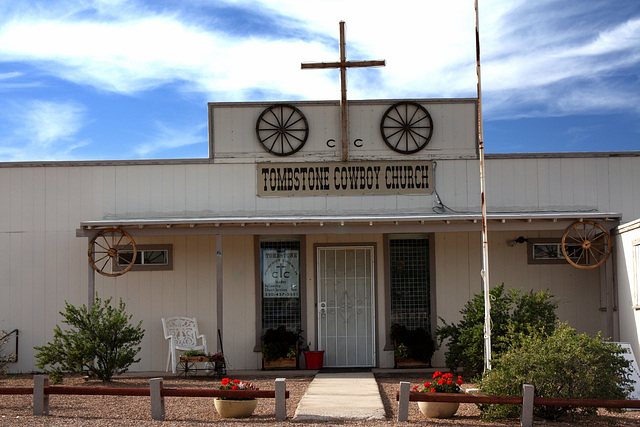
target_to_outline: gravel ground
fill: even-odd
[[[410,381],[412,385],[420,382],[420,377],[399,373],[376,375],[387,416],[386,421],[370,421],[331,423],[309,423],[277,422],[274,417],[275,409],[273,399],[259,399],[257,408],[252,418],[239,420],[220,419],[210,398],[189,398],[169,397],[165,399],[166,418],[164,422],[152,421],[150,413],[150,401],[147,397],[53,395],[50,399],[50,416],[32,416],[32,395],[0,395],[0,425],[61,426],[79,426],[90,425],[113,426],[191,426],[212,423],[219,425],[243,425],[247,424],[264,425],[361,425],[365,426],[418,425],[447,426],[451,425],[518,426],[520,420],[510,420],[506,422],[482,422],[477,409],[473,404],[462,404],[455,417],[447,420],[426,420],[419,411],[415,403],[410,403],[409,422],[397,423],[397,409],[396,394],[400,381]],[[571,420],[560,422],[541,422],[540,425],[552,427],[585,425],[598,426],[640,426],[640,413],[635,411],[620,413],[609,413],[601,410],[596,418]],[[291,377],[287,372],[287,390],[291,391],[287,404],[287,414],[289,421],[293,418],[297,405],[313,377],[304,375]],[[164,388],[215,388],[220,383],[217,379],[206,377],[193,377],[188,379],[176,378],[165,378]],[[33,381],[30,376],[0,376],[0,387],[33,387]],[[256,377],[234,375],[233,378],[254,382],[260,389],[274,389],[274,377],[281,375],[275,374]],[[149,387],[148,378],[120,378],[106,386],[113,387]],[[103,386],[102,382],[73,377],[65,379],[62,385],[73,386]]]

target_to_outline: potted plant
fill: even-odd
[[[302,350],[305,359],[305,363],[306,369],[311,370],[318,370],[323,367],[324,351],[314,351],[310,350],[311,343],[308,343]]]
[[[413,391],[423,393],[464,393],[460,386],[463,382],[461,375],[455,378],[453,374],[436,371],[431,381],[425,382],[422,386],[418,385],[413,388]],[[455,414],[459,406],[459,402],[418,402],[419,409],[427,418],[450,418]]]
[[[288,330],[283,325],[275,329],[267,329],[262,337],[261,351],[262,351],[263,370],[270,369],[297,369],[298,365],[299,345],[302,331],[296,332]]]
[[[407,327],[397,324],[393,324],[391,328],[390,338],[394,341],[394,365],[396,368],[411,367],[429,367],[431,359],[435,351],[435,344],[429,332],[424,328],[407,329]]]
[[[220,397],[214,400],[215,407],[220,416],[224,418],[245,418],[252,415],[257,406],[257,399],[253,398]],[[236,379],[232,380],[228,378],[223,378],[218,389],[223,390],[259,390],[252,383]]]

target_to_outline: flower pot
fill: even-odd
[[[458,410],[459,404],[458,402],[418,402],[419,410],[428,418],[449,418],[453,416],[456,412]]]
[[[214,404],[217,411],[222,418],[245,418],[252,415],[257,406],[257,400],[255,399],[243,400],[215,399]]]
[[[316,370],[321,369],[323,365],[323,361],[324,351],[305,351],[304,353],[306,365],[306,368],[310,370]]]

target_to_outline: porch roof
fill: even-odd
[[[78,237],[92,236],[99,230],[107,228],[118,228],[125,229],[133,235],[218,234],[317,234],[334,233],[338,234],[361,233],[400,233],[474,231],[481,231],[482,213],[464,213],[446,212],[442,213],[372,214],[348,214],[306,215],[302,214],[282,215],[241,215],[233,216],[118,218],[86,221],[82,221],[76,233]],[[489,231],[507,230],[519,231],[530,230],[563,230],[574,222],[584,220],[601,221],[607,230],[617,226],[622,217],[621,213],[592,211],[540,212],[496,212],[487,214],[488,227]]]

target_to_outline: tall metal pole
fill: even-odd
[[[482,222],[482,268],[481,275],[483,283],[484,303],[485,307],[484,330],[484,368],[485,372],[491,370],[491,318],[490,314],[491,308],[489,291],[490,291],[487,224],[485,170],[483,129],[481,83],[480,52],[478,0],[475,0],[475,26],[476,48],[477,91],[478,99],[478,141],[479,147],[480,169],[481,202]]]
[[[342,66],[340,69],[341,93],[341,99],[340,103],[341,109],[341,131],[342,153],[342,161],[348,161],[348,142],[349,138],[348,115],[347,92],[347,86],[346,67]],[[340,28],[340,44],[339,48],[340,52],[340,64],[346,64],[346,53],[345,30],[345,22],[341,20],[339,24]]]

